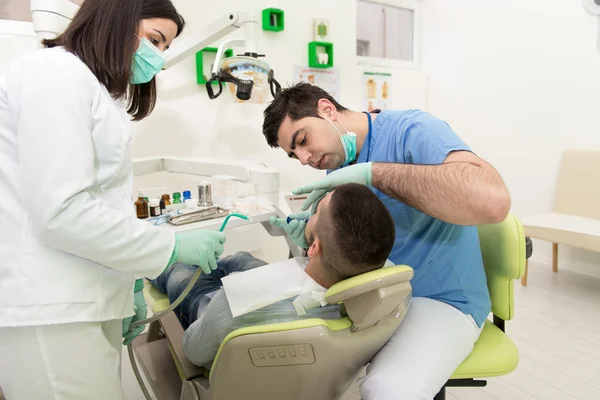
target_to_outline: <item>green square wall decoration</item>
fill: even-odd
[[[321,42],[315,41],[308,44],[309,60],[309,67],[314,68],[331,68],[334,64],[333,43],[325,42]]]
[[[196,62],[197,84],[205,84],[212,76],[212,65],[204,65],[208,63],[204,59],[204,53],[217,53],[218,48],[214,47],[206,47],[196,53]],[[224,52],[224,56],[227,58],[233,56],[233,49],[229,49]]]
[[[284,11],[280,9],[273,8],[269,8],[262,11],[262,26],[263,30],[272,31],[284,31]]]

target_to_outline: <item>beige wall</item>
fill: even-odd
[[[25,21],[31,21],[31,17],[29,9],[29,1],[23,0],[0,0],[0,19],[14,20]]]
[[[22,21],[26,21],[31,22],[31,17],[29,9],[30,0],[0,0],[0,19],[15,20]],[[80,5],[84,0],[68,0],[74,3]]]

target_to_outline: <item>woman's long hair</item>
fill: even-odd
[[[139,41],[136,37],[141,21],[145,19],[159,18],[171,20],[177,24],[177,37],[182,32],[185,22],[182,16],[178,13],[170,0],[85,0],[81,7],[64,33],[54,39],[43,40],[45,47],[65,46],[66,50],[76,55],[81,59],[115,99],[127,98],[128,102],[128,112],[136,122],[149,115],[154,108],[157,96],[155,78],[144,84],[134,85],[130,83],[134,54],[137,49]]]

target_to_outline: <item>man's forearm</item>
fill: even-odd
[[[495,170],[486,168],[466,162],[452,162],[439,165],[418,165],[383,163],[372,163],[372,183],[374,187],[410,206],[443,221],[460,225],[476,225],[499,222],[505,218],[510,206],[510,198],[502,180]]]

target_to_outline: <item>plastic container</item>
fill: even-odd
[[[233,207],[238,211],[243,214],[248,215],[256,214],[260,211],[260,207],[256,201],[250,200],[239,199],[234,201],[233,202]]]
[[[180,192],[176,192],[174,193],[173,194],[173,199],[172,204],[181,204],[182,202],[181,198],[181,194]]]
[[[186,208],[191,209],[197,208],[198,207],[198,203],[197,199],[186,199],[184,202]]]
[[[226,204],[230,203],[233,199],[238,197],[238,182],[235,177],[222,175],[212,176],[213,195],[214,201],[218,204]]]
[[[152,217],[156,217],[161,215],[161,211],[159,199],[154,198],[150,200],[148,204],[149,204],[150,216]]]
[[[179,203],[177,204],[172,204],[168,206],[165,207],[165,213],[172,212],[170,211],[180,210],[186,208],[185,204],[183,203]]]

